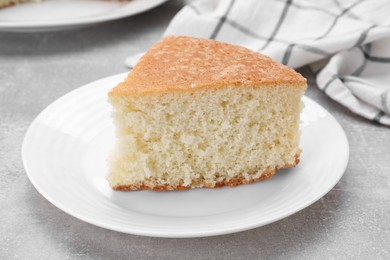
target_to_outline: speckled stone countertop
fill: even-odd
[[[309,71],[305,69],[300,70],[310,80],[307,95],[323,106],[334,115],[346,132],[350,145],[350,159],[348,167],[342,179],[327,195],[309,207],[283,220],[248,231],[216,237],[185,239],[168,239],[134,236],[103,229],[81,221],[59,210],[38,193],[27,178],[21,160],[21,144],[27,128],[40,111],[62,95],[89,82],[111,75],[127,71],[123,61],[129,55],[145,50],[158,40],[172,17],[183,5],[183,1],[170,1],[157,9],[129,18],[85,28],[59,32],[26,34],[0,32],[0,259],[260,259],[306,259],[331,258],[354,259],[390,259],[390,128],[374,124],[355,115],[331,100],[317,89]]]

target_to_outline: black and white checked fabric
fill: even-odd
[[[315,74],[319,88],[330,97],[348,108],[355,113],[379,123],[390,126],[390,0],[325,0],[319,1],[297,0],[201,0],[187,5],[175,16],[166,30],[165,35],[186,35],[212,39],[244,46],[248,48],[265,54],[291,67],[296,68],[309,64]],[[138,59],[139,55],[127,59],[126,64],[131,67]]]

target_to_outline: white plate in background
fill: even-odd
[[[22,149],[22,159],[28,176],[35,188],[48,200],[60,209],[77,218],[100,227],[131,234],[161,237],[199,237],[226,234],[250,229],[271,223],[286,217],[312,204],[332,189],[342,176],[346,168],[349,156],[349,146],[344,132],[335,119],[322,107],[307,97],[302,98],[305,105],[302,115],[301,162],[297,167],[279,172],[271,179],[257,183],[235,187],[226,187],[218,189],[197,189],[186,191],[163,192],[149,191],[121,192],[112,190],[105,178],[107,172],[106,159],[114,141],[114,128],[110,116],[111,108],[107,101],[107,92],[125,78],[126,74],[119,74],[91,83],[75,90],[60,98],[46,108],[32,123],[25,136]]]
[[[127,1],[103,0],[43,0],[42,2],[34,3],[27,3],[0,9],[0,31],[8,31],[31,32],[42,31],[59,30],[84,26],[107,21],[114,20],[130,16],[149,10],[167,1],[168,0],[131,0]]]

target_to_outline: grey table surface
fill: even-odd
[[[111,75],[128,71],[123,62],[128,55],[144,51],[160,38],[169,21],[184,3],[178,0],[169,2],[152,11],[129,18],[85,28],[58,32],[32,33],[10,33],[0,32],[0,259],[202,259],[308,259],[317,258],[390,259],[390,129],[360,118],[330,99],[316,87],[312,76],[307,68],[300,71],[310,80],[307,95],[323,106],[335,116],[347,134],[350,146],[350,158],[347,170],[338,184],[325,196],[317,202],[292,216],[271,224],[248,231],[215,237],[184,239],[170,239],[135,236],[103,229],[81,221],[59,210],[38,193],[27,178],[21,159],[21,146],[25,132],[32,121],[46,106],[67,92],[92,81]]]

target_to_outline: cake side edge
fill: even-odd
[[[208,185],[203,183],[197,184],[196,185],[192,184],[188,186],[181,185],[173,186],[167,184],[161,185],[156,185],[152,187],[146,184],[141,183],[140,185],[121,185],[112,187],[113,190],[120,191],[136,191],[143,190],[164,191],[187,190],[198,188],[206,188],[213,189],[220,188],[226,186],[233,187],[241,185],[253,183],[272,178],[278,171],[282,169],[295,167],[300,161],[301,150],[295,155],[295,160],[293,164],[287,164],[282,167],[267,171],[264,172],[257,178],[247,180],[243,177],[235,178],[231,180],[227,181],[218,182],[213,186]]]

